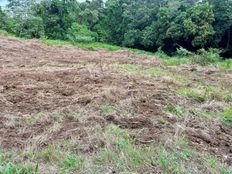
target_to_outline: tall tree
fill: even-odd
[[[32,5],[33,7],[36,2],[36,0],[8,0],[7,9],[8,9],[8,13],[15,18],[25,18],[31,15],[32,12],[31,11]]]

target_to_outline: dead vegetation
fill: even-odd
[[[161,59],[149,56],[138,55],[126,50],[111,52],[105,50],[93,51],[84,50],[71,46],[47,46],[36,40],[20,41],[14,38],[0,36],[0,143],[3,153],[12,155],[3,155],[2,166],[9,160],[21,164],[28,163],[34,165],[38,164],[38,170],[42,173],[134,173],[189,173],[210,173],[231,172],[229,168],[232,164],[232,129],[231,125],[232,83],[231,70],[224,70],[214,67],[201,67],[189,64],[171,68],[163,65]],[[198,151],[205,153],[210,162],[201,164],[206,159]],[[59,158],[65,156],[64,162]]]

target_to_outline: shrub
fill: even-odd
[[[168,56],[162,49],[160,46],[155,54],[157,56],[161,58],[167,58]]]
[[[20,37],[31,38],[40,38],[44,36],[44,31],[43,20],[39,17],[28,17],[30,18],[23,19],[17,24],[16,35]]]
[[[68,39],[73,42],[94,42],[96,40],[97,34],[94,32],[90,31],[87,27],[87,26],[76,23],[73,23],[71,27],[72,28],[69,28],[67,36]]]
[[[5,31],[0,29],[0,35],[7,36],[9,34]]]
[[[180,46],[181,47],[177,48],[176,54],[178,55],[176,56],[184,57],[193,55],[193,53],[184,48]]]
[[[217,49],[212,49],[212,48],[208,50],[202,49],[200,49],[197,53],[197,54],[192,57],[192,62],[195,63],[199,64],[204,66],[209,64],[218,62],[222,60],[221,55],[220,57],[221,50]]]

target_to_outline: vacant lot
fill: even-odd
[[[188,64],[170,67],[165,66],[162,59],[150,56],[138,55],[130,51],[122,50],[112,52],[105,50],[92,51],[80,49],[73,46],[48,46],[36,40],[22,41],[14,38],[0,36],[0,173],[19,171],[19,173],[105,173],[221,173],[231,173],[232,153],[232,69],[223,70],[215,66],[204,67]]]

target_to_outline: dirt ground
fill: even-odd
[[[204,68],[194,65],[184,65],[176,67],[164,67],[161,59],[150,56],[138,55],[130,51],[122,50],[112,52],[105,50],[92,51],[80,49],[73,46],[48,46],[36,40],[23,41],[10,37],[0,36],[0,146],[4,149],[24,149],[28,148],[41,149],[49,144],[68,139],[75,139],[84,144],[80,149],[83,153],[92,152],[104,146],[104,141],[92,139],[87,130],[95,125],[105,126],[109,124],[114,124],[124,129],[129,129],[137,144],[148,144],[154,142],[166,142],[170,138],[185,133],[192,147],[215,155],[227,164],[232,165],[232,126],[227,126],[217,120],[206,120],[191,112],[189,117],[182,119],[165,111],[164,107],[171,103],[180,105],[187,110],[192,107],[209,109],[231,105],[231,101],[225,103],[213,101],[209,103],[200,103],[186,98],[177,93],[176,88],[190,87],[194,88],[198,82],[206,82],[210,84],[221,84],[229,89],[232,85],[232,70],[223,71],[215,67]],[[141,66],[148,68],[155,67],[170,73],[167,75],[157,75],[153,76],[130,72],[126,72],[117,66],[122,64],[129,64]],[[100,107],[104,105],[109,105],[117,108],[114,112],[104,113]],[[181,82],[172,78],[176,75],[188,76],[190,81]],[[139,135],[136,134],[137,130],[142,130]],[[75,113],[82,113],[75,117]]]

